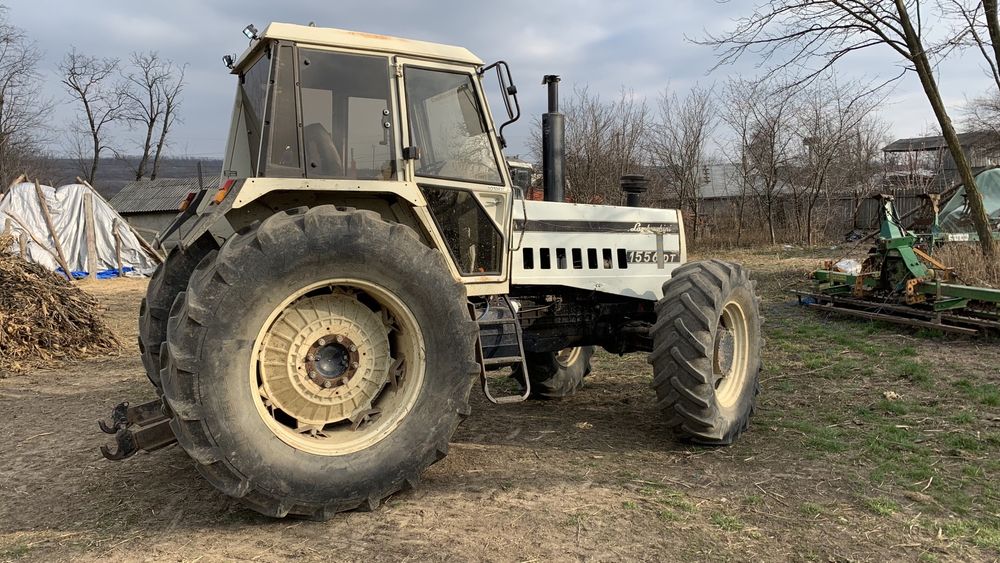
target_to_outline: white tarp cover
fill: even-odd
[[[132,268],[137,274],[150,275],[158,264],[140,244],[135,233],[130,229],[124,219],[100,196],[88,186],[81,184],[69,184],[57,189],[49,186],[41,186],[56,231],[66,260],[72,271],[87,272],[87,247],[84,194],[92,192],[98,272],[117,268],[115,248],[114,226],[118,221],[118,233],[121,240],[121,259],[123,268]],[[4,230],[8,217],[13,219],[10,223],[14,236],[18,238],[25,229],[29,230],[26,258],[52,270],[59,268],[55,249],[33,183],[24,182],[13,186],[0,200],[0,231]],[[41,248],[35,240],[46,243],[47,248]]]

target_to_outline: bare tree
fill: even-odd
[[[988,148],[994,150],[1000,149],[1000,61],[1000,24],[998,20],[996,0],[942,0],[942,10],[955,21],[953,33],[955,47],[975,50],[980,55],[986,65],[994,86],[986,93],[966,103],[964,120],[967,127],[972,130],[993,133],[986,142]]]
[[[767,0],[758,6],[751,15],[738,20],[733,30],[719,34],[711,34],[700,43],[714,46],[719,57],[719,65],[732,62],[752,51],[775,65],[775,69],[808,68],[800,82],[809,81],[853,52],[875,46],[887,47],[903,59],[907,69],[916,73],[939,124],[960,175],[969,195],[969,206],[984,255],[991,257],[996,254],[988,219],[967,158],[963,151],[955,129],[943,102],[933,73],[934,65],[930,59],[956,42],[952,36],[939,44],[925,44],[923,25],[925,8],[922,0]],[[810,68],[806,66],[817,61],[820,65]]]
[[[592,93],[585,86],[575,88],[572,96],[562,102],[561,107],[566,116],[565,150],[566,162],[567,197],[579,203],[618,203],[622,196],[619,186],[622,173],[641,171],[644,141],[649,113],[646,103],[631,92],[623,89],[615,101],[607,102]],[[532,140],[532,152],[539,161],[541,153],[541,125],[537,122]]]
[[[142,136],[139,146],[141,150],[135,173],[135,180],[143,178],[152,152],[155,132],[163,116],[165,102],[161,85],[169,76],[169,65],[159,57],[158,53],[152,51],[147,53],[135,52],[130,56],[130,70],[123,75],[126,87],[124,92],[128,102],[123,110],[122,115],[132,128],[139,129]]]
[[[795,178],[790,184],[795,195],[797,223],[805,243],[814,244],[817,205],[833,186],[843,186],[865,181],[864,170],[870,169],[871,145],[868,141],[871,137],[874,113],[884,97],[875,94],[869,86],[855,83],[839,83],[834,75],[813,83],[801,93],[795,122],[801,153],[797,159]],[[851,170],[856,167],[862,170]]]
[[[0,190],[4,189],[17,176],[24,172],[32,172],[43,141],[43,131],[52,107],[51,101],[40,95],[41,77],[37,67],[42,55],[23,30],[9,23],[7,19],[7,7],[0,5]]]
[[[109,125],[123,118],[129,103],[127,88],[116,80],[119,63],[118,59],[98,58],[81,54],[74,47],[65,57],[59,67],[62,77],[61,81],[70,95],[80,103],[80,132],[88,141],[78,140],[77,145],[81,157],[88,153],[90,162],[89,171],[83,171],[86,180],[91,184],[95,183],[101,154],[110,147],[105,136]]]
[[[186,66],[172,68],[169,78],[160,84],[164,104],[163,109],[163,116],[160,126],[159,137],[155,149],[151,174],[151,179],[155,179],[158,174],[162,155],[167,143],[168,136],[175,123],[180,122],[178,110],[181,100],[180,96],[183,90]]]
[[[776,227],[778,207],[788,191],[788,179],[793,156],[795,104],[794,89],[784,87],[779,83],[771,87],[763,82],[734,77],[728,82],[723,95],[726,108],[722,115],[723,121],[732,129],[733,142],[729,152],[740,183],[741,197],[738,222],[737,245],[741,241],[746,199],[751,196],[766,221],[769,242],[777,243]]]
[[[700,188],[705,182],[704,170],[707,163],[707,143],[718,122],[712,89],[695,86],[684,98],[665,90],[658,101],[658,120],[651,125],[647,145],[651,164],[661,177],[662,189],[681,211],[689,213],[693,219],[692,238],[697,241],[698,231],[698,206]]]

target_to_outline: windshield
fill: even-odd
[[[416,163],[416,175],[500,185],[502,181],[471,77],[462,73],[407,67],[405,73],[408,114],[413,145],[420,149],[421,157]]]

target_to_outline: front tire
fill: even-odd
[[[649,360],[653,366],[655,391],[669,426],[678,438],[690,442],[712,445],[729,445],[749,427],[759,389],[760,351],[762,345],[759,300],[746,271],[739,265],[717,260],[687,263],[673,272],[672,278],[663,285],[664,297],[656,305],[657,321],[652,330],[654,348]]]
[[[280,213],[227,241],[220,250],[202,261],[175,307],[168,326],[167,367],[163,374],[164,396],[173,416],[171,428],[202,474],[217,488],[263,514],[280,518],[290,514],[321,520],[343,510],[375,508],[389,494],[414,486],[423,470],[446,455],[451,434],[469,411],[468,397],[478,366],[475,361],[476,324],[468,315],[464,285],[451,278],[440,252],[424,246],[408,227],[384,222],[376,213],[321,206]]]
[[[528,353],[525,358],[531,385],[531,398],[540,399],[560,399],[573,395],[582,386],[584,378],[591,372],[591,359],[594,353],[594,346],[569,347],[556,352]],[[512,376],[523,384],[524,376],[520,366],[515,366],[512,371]]]

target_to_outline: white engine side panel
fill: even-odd
[[[670,278],[672,271],[687,261],[682,219],[675,210],[532,201],[514,201],[514,225],[511,243],[513,248],[511,282],[515,285],[559,285],[657,301],[662,296],[662,284]]]

